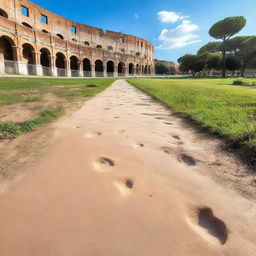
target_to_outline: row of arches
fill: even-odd
[[[46,48],[40,48],[38,57],[33,46],[28,43],[24,43],[21,48],[21,61],[27,65],[27,73],[30,75],[36,75],[36,64],[40,64],[42,68],[42,75],[50,76],[52,75],[52,71],[51,67],[57,67],[57,76],[67,76],[67,70],[71,70],[71,76],[80,76],[82,70],[84,76],[92,76],[93,73],[96,76],[103,76],[105,71],[109,76],[114,76],[114,72],[121,76],[129,74],[131,75],[136,74],[151,74],[151,67],[147,65],[141,65],[137,64],[136,66],[132,63],[126,64],[123,62],[119,62],[116,67],[114,61],[110,60],[105,63],[104,65],[103,61],[99,59],[93,62],[89,58],[84,58],[81,62],[77,56],[71,56],[68,60],[62,52],[58,52],[55,56],[52,56],[50,51]],[[18,54],[16,49],[15,44],[12,39],[6,36],[2,36],[0,39],[0,58],[4,59],[8,64],[8,61],[17,61]]]

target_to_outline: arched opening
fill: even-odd
[[[100,60],[96,60],[95,63],[95,76],[98,77],[103,77],[103,62]]]
[[[66,76],[66,64],[65,66],[66,59],[64,54],[59,52],[59,53],[56,54],[56,60],[55,62],[57,70],[57,75],[60,76]]]
[[[109,50],[113,50],[113,47],[112,46],[108,46],[107,49]]]
[[[103,47],[100,45],[98,45],[95,47],[101,49]]]
[[[85,46],[89,46],[91,44],[87,41],[85,41],[84,44]]]
[[[36,75],[36,70],[35,63],[36,65],[35,58],[35,51],[32,45],[25,43],[22,47],[22,54],[24,62],[28,65],[27,66],[28,75]]]
[[[43,73],[44,76],[51,76],[51,55],[49,50],[45,48],[42,48],[40,51],[41,55],[40,56],[40,64],[42,65]]]
[[[23,25],[28,28],[32,29],[32,26],[29,24],[25,22],[22,22],[22,26]]]
[[[129,65],[129,74],[132,74],[130,75],[134,74],[134,66],[131,62]]]
[[[84,60],[83,58],[83,67],[84,77],[91,77],[91,64],[89,59],[85,58]]]
[[[17,63],[15,62],[13,62],[17,59],[15,54],[14,49],[15,44],[14,44],[13,40],[8,37],[3,36],[1,37],[0,38],[0,73],[15,74],[17,74],[18,69],[17,68]]]
[[[114,62],[112,61],[108,61],[107,64],[107,76],[112,77],[114,76]]]
[[[118,76],[125,76],[125,63],[121,62],[118,64]]]
[[[144,65],[142,65],[141,68],[141,73],[143,76],[144,72]]]
[[[148,74],[152,75],[151,74],[152,72],[151,71],[151,66],[148,66]]]
[[[8,14],[2,9],[0,7],[0,16],[5,17],[3,18],[8,18]]]
[[[139,75],[139,70],[140,72],[139,68],[139,64],[137,64],[136,67],[136,74]]]
[[[147,71],[148,67],[149,66],[145,65],[144,72],[144,74],[147,74]]]
[[[79,70],[78,72],[79,68],[78,58],[75,56],[71,56],[70,58],[70,62],[71,76],[74,77],[78,77],[79,75]]]
[[[59,38],[59,39],[64,40],[64,37],[60,34],[55,35]]]
[[[7,60],[14,61],[13,47],[12,47],[14,44],[12,40],[6,37],[2,36],[0,39],[0,59],[1,59]]]

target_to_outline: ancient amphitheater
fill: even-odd
[[[88,77],[126,76],[149,75],[154,74],[154,64],[153,60],[154,50],[152,44],[145,40],[137,37],[117,32],[107,31],[97,28],[77,23],[59,16],[42,8],[35,4],[26,0],[0,0],[0,74],[11,74],[47,76]]]

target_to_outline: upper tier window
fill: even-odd
[[[87,40],[86,42],[85,40],[84,45],[89,46],[90,44]]]
[[[61,39],[64,40],[64,38],[61,34],[57,34],[56,36]]]
[[[72,33],[76,34],[77,32],[77,28],[75,26],[71,26],[71,33]]]
[[[119,38],[119,43],[124,43],[125,41],[126,40],[122,37]]]
[[[44,30],[41,31],[47,34],[50,34],[50,32],[46,30],[42,29]]]
[[[102,46],[101,45],[97,45],[96,48],[102,48]]]
[[[25,22],[22,22],[22,26],[23,24],[24,26],[29,28],[32,29],[32,26]]]
[[[106,47],[109,49],[107,50],[113,50],[113,47],[111,46]]]
[[[8,18],[8,14],[2,9],[0,9],[0,16],[7,18]]]
[[[45,24],[48,24],[48,17],[42,14],[41,15],[41,22]]]
[[[77,42],[77,39],[73,38],[72,37],[72,41]]]
[[[29,17],[29,9],[27,7],[23,6],[21,6],[21,10],[22,14],[23,15],[27,17]]]

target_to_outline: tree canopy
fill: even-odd
[[[217,22],[210,28],[209,33],[210,35],[216,39],[220,39],[227,40],[240,31],[246,24],[246,19],[242,16],[236,16],[234,17],[229,17]]]
[[[158,63],[155,64],[155,70],[156,74],[167,74],[169,71],[169,66],[163,63],[158,62]]]
[[[195,59],[195,55],[189,54],[187,54],[183,56],[178,59],[178,61],[180,65],[180,71],[185,72],[189,72],[191,70],[192,64],[193,64]]]
[[[216,42],[210,42],[200,48],[197,53],[200,54],[206,52],[213,52],[211,53],[221,52],[221,50],[222,42],[214,41]]]

